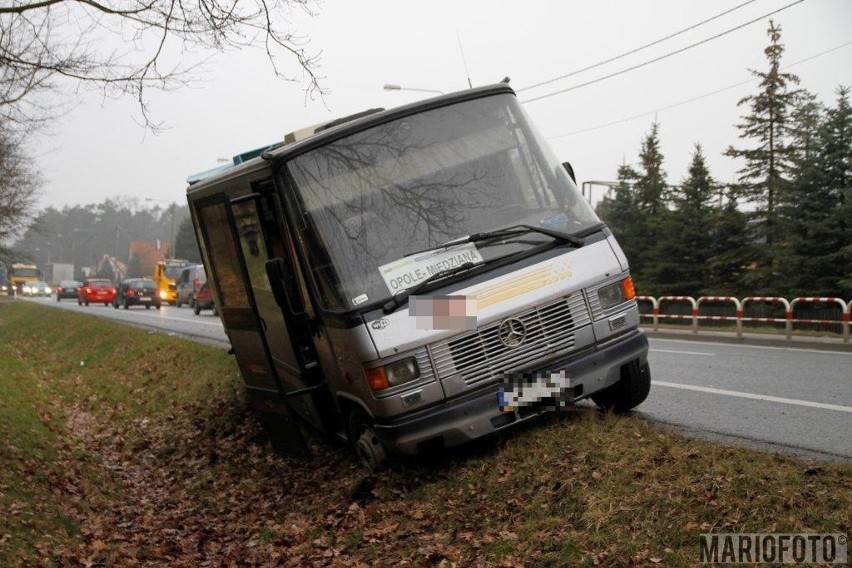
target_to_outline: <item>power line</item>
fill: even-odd
[[[702,99],[746,84],[755,81],[755,77],[718,89],[685,100],[652,110],[606,123],[550,137],[546,137],[547,141],[588,132],[627,122],[697,101]],[[851,45],[852,45],[852,40],[842,44],[800,60],[784,67],[784,69],[788,69]]]
[[[516,90],[516,92],[521,92],[555,82],[607,64],[668,40],[732,12],[752,3],[757,0],[749,0],[730,9],[664,37],[631,50],[621,54],[605,60],[571,72],[567,74],[535,84]]]
[[[603,81],[619,75],[641,68],[711,41],[755,23],[798,4],[805,0],[797,0],[790,4],[720,33],[705,39],[647,61],[607,75],[554,92],[522,101],[522,103],[528,103],[533,102],[571,91]]]

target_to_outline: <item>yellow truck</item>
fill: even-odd
[[[177,282],[183,269],[192,263],[187,260],[177,259],[164,259],[157,262],[154,273],[154,280],[157,286],[158,292],[161,300],[170,304],[176,304],[177,298]]]
[[[12,263],[9,270],[10,292],[22,293],[24,287],[33,284],[39,280],[40,272],[35,264],[19,263]]]

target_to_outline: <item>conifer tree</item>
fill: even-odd
[[[687,178],[671,192],[673,210],[661,212],[660,228],[654,254],[654,264],[646,269],[661,293],[696,296],[703,295],[708,284],[708,261],[716,252],[714,237],[711,230],[715,211],[714,200],[718,186],[711,176],[700,144],[696,143]]]
[[[707,283],[704,291],[704,295],[731,295],[740,297],[754,294],[745,282],[744,275],[751,272],[751,268],[748,264],[749,260],[754,257],[754,245],[749,238],[747,227],[747,217],[737,206],[736,196],[730,188],[724,188],[719,192],[717,205],[713,209],[710,226],[710,237],[712,244],[712,255],[708,258]]]
[[[655,249],[660,234],[661,217],[667,211],[665,206],[666,192],[665,172],[662,167],[663,159],[660,149],[659,134],[659,125],[655,122],[641,145],[639,168],[634,168],[626,164],[619,167],[618,174],[619,185],[615,189],[614,198],[605,198],[598,208],[598,213],[609,225],[618,239],[630,264],[631,272],[639,290],[644,294],[654,294],[662,291],[654,279]]]
[[[660,150],[659,125],[655,120],[651,130],[642,142],[640,153],[640,161],[637,178],[634,185],[634,197],[639,214],[634,239],[634,246],[641,251],[639,255],[640,262],[637,267],[632,269],[633,276],[641,286],[644,293],[655,295],[670,293],[665,287],[672,284],[670,277],[662,273],[662,265],[665,261],[665,253],[660,246],[661,240],[665,239],[664,228],[669,212],[666,206],[668,196],[666,174],[662,166],[664,160]]]
[[[804,258],[808,272],[813,275],[810,294],[839,296],[846,300],[852,300],[852,108],[849,101],[849,87],[840,87],[837,92],[836,106],[827,109],[825,119],[819,131],[818,158],[820,179],[819,190],[804,207],[817,217],[811,230],[820,232],[806,242],[813,256]]]
[[[760,79],[760,91],[740,100],[738,105],[748,105],[750,111],[737,126],[740,131],[740,138],[752,142],[756,146],[738,149],[730,146],[724,154],[745,160],[745,166],[738,171],[737,197],[754,206],[749,215],[752,237],[756,244],[764,245],[754,249],[756,254],[751,263],[753,269],[746,274],[746,283],[756,294],[773,293],[778,280],[778,258],[776,246],[780,236],[776,206],[779,195],[788,183],[793,151],[790,141],[792,128],[790,114],[801,92],[793,87],[800,81],[795,75],[781,72],[781,58],[785,47],[780,43],[781,28],[771,21],[767,32],[771,42],[765,50],[769,70],[763,72],[751,70],[752,75]]]
[[[780,225],[783,231],[778,247],[779,274],[785,275],[778,282],[777,293],[786,296],[813,295],[808,289],[812,286],[815,275],[802,264],[810,264],[815,251],[818,257],[826,253],[821,241],[813,251],[814,239],[825,230],[818,226],[828,213],[829,204],[824,202],[825,194],[821,189],[824,181],[819,152],[819,132],[823,118],[824,109],[812,94],[803,92],[800,100],[792,112],[791,146],[794,150],[790,183],[779,195],[777,211]]]

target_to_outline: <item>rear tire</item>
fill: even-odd
[[[621,377],[619,381],[602,391],[591,396],[592,400],[604,411],[612,410],[617,413],[621,413],[631,410],[643,402],[649,394],[651,382],[651,374],[649,364],[640,365],[638,360],[633,360],[621,367]]]
[[[113,304],[114,309],[118,309],[118,305],[117,300],[116,302],[114,299]]]
[[[379,469],[387,460],[387,454],[384,447],[373,429],[373,423],[365,412],[359,408],[355,408],[350,412],[348,423],[350,440],[358,463],[363,467],[371,471]]]

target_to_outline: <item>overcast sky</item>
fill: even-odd
[[[309,51],[321,52],[320,82],[329,92],[325,99],[305,100],[304,85],[275,79],[264,51],[254,50],[216,56],[192,87],[152,97],[152,118],[169,128],[157,136],[141,128],[134,100],[103,101],[95,95],[86,96],[33,148],[45,180],[41,207],[96,203],[118,195],[184,203],[187,176],[219,165],[216,160],[283,139],[284,133],[374,107],[390,108],[432,95],[413,91],[384,91],[384,83],[449,92],[492,83],[508,76],[521,101],[569,89],[683,49],[796,2],[792,0],[756,0],[706,24],[611,63],[533,89],[525,88],[568,74],[648,44],[743,4],[746,0],[683,1],[616,0],[497,2],[490,0],[407,2],[384,0],[326,0],[316,18],[296,17],[294,28],[310,38]],[[696,142],[702,143],[713,177],[730,183],[740,165],[721,154],[730,144],[742,145],[734,125],[747,110],[736,101],[757,91],[757,81],[722,90],[750,79],[749,69],[765,71],[768,17],[641,68],[523,105],[560,158],[572,162],[579,181],[614,180],[620,163],[636,164],[641,142],[657,116],[669,184],[683,180]],[[783,62],[821,102],[834,105],[838,85],[852,85],[852,0],[805,0],[772,16],[782,28]]]

